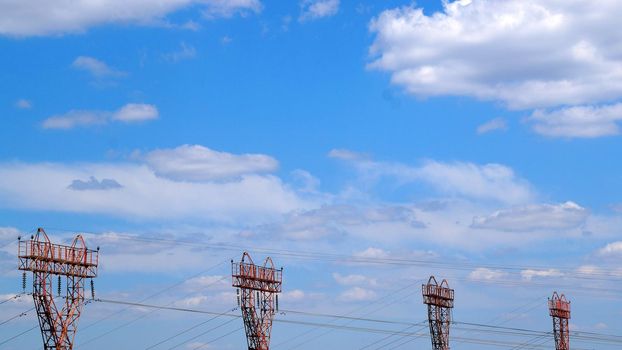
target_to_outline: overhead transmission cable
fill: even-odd
[[[152,310],[150,313],[144,314],[137,317],[129,321],[117,326],[110,330],[104,333],[97,336],[93,337],[86,341],[81,344],[81,347],[92,342],[102,338],[108,335],[132,324],[142,319],[147,317],[158,310]],[[221,262],[214,265],[181,281],[180,281],[142,299],[141,302],[150,299],[167,291],[184,283],[189,280],[207,272],[223,264],[225,262]],[[210,283],[204,287],[208,287],[227,278],[223,277]],[[126,310],[130,307],[128,304],[128,307],[121,310],[110,315],[106,318],[109,318]],[[168,305],[174,304],[177,300],[172,300]],[[90,325],[93,325],[103,320],[97,322]]]

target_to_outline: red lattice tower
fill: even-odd
[[[550,315],[553,320],[554,337],[557,350],[570,350],[569,344],[570,338],[569,320],[571,315],[570,303],[566,298],[564,294],[558,295],[558,293],[554,291],[552,298],[548,300]]]
[[[237,263],[232,262],[232,269],[233,287],[238,287],[238,302],[242,312],[248,346],[248,350],[268,350],[269,346],[273,319],[275,313],[278,308],[278,294],[282,289],[282,273],[283,269],[275,269],[271,258],[266,258],[263,266],[255,265],[247,252],[244,252],[241,262]]]
[[[72,350],[77,329],[77,325],[84,303],[84,283],[87,278],[93,278],[97,276],[98,252],[87,248],[81,235],[77,235],[70,246],[53,244],[43,229],[39,228],[30,241],[19,241],[18,253],[19,263],[19,270],[24,271],[24,289],[25,287],[26,271],[31,271],[33,275],[33,297],[37,313],[45,350]],[[57,285],[58,294],[61,295],[61,277],[65,277],[65,292],[62,296],[62,305],[57,305],[54,298],[53,281],[53,276],[58,276]],[[93,294],[93,285],[91,280],[91,290]]]
[[[428,305],[428,319],[433,350],[449,350],[449,332],[451,320],[451,310],[454,306],[454,290],[449,288],[447,281],[443,280],[439,286],[434,276],[431,276],[427,284],[422,285],[423,302]]]

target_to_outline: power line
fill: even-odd
[[[351,263],[398,265],[408,265],[435,266],[441,268],[470,271],[474,268],[485,268],[518,272],[525,270],[553,270],[563,273],[565,277],[595,280],[601,280],[622,279],[617,273],[616,268],[609,269],[601,268],[601,271],[591,271],[587,273],[578,272],[575,267],[557,267],[532,265],[528,266],[512,265],[503,265],[480,263],[473,263],[465,261],[439,261],[416,259],[383,258],[360,257],[348,255],[320,252],[243,246],[228,242],[215,242],[211,243],[152,237],[141,237],[123,234],[114,234],[118,238],[134,241],[193,246],[223,250],[244,251],[265,253],[273,255],[292,258],[331,261],[339,261]],[[80,230],[71,230],[55,228],[50,229],[69,232],[82,232],[97,235],[102,233]]]
[[[213,331],[224,326],[233,322],[237,320],[236,319],[232,319],[230,320],[225,322],[217,326],[213,327],[209,329],[182,342],[175,345],[175,346],[168,348],[168,350],[171,350],[180,346],[186,344],[191,341],[196,339]]]
[[[231,311],[233,310],[229,310],[225,312],[224,312],[219,315],[216,315],[212,317],[207,320],[194,325],[191,327],[179,332],[160,341],[144,349],[148,350],[167,342],[175,338],[191,331],[201,326],[206,324],[219,317],[223,316],[227,314],[227,312]]]
[[[333,329],[356,331],[383,334],[393,334],[411,336],[418,336],[423,334],[412,332],[405,332],[367,327],[358,327],[352,326],[294,320],[286,320],[277,318],[273,321],[281,323]],[[520,328],[510,327],[506,327],[469,322],[461,322],[457,321],[456,324],[461,325],[467,325],[472,327],[485,328],[476,331],[484,333],[499,334],[518,336],[530,336],[534,335],[543,336],[550,336],[550,332],[544,332]],[[144,304],[112,300],[106,300],[98,299],[97,302],[111,303],[138,306],[157,309],[223,316],[235,318],[242,318],[238,315],[229,313],[220,313],[211,311],[186,308],[172,307]],[[580,340],[604,342],[615,344],[622,344],[622,336],[595,333],[591,333],[584,335],[578,332],[573,332],[573,337]],[[465,342],[474,341],[483,341],[504,343],[500,341],[475,339],[466,337],[456,337],[453,339],[464,340]],[[477,330],[472,328],[464,328],[459,327],[456,329],[463,329],[471,331]],[[376,320],[382,322],[391,322],[386,320]],[[404,324],[396,321],[397,324]],[[308,316],[313,313],[307,313]]]
[[[37,325],[12,337],[0,342],[0,345],[3,345],[25,334],[26,334],[39,327],[38,325]]]
[[[94,337],[93,337],[80,345],[83,346],[97,340],[129,325],[139,320],[147,317],[153,313],[158,310],[153,310],[150,313],[142,315],[116,327],[104,333]],[[213,269],[224,263],[220,262],[220,263],[212,266],[206,270],[191,276],[182,281],[176,283],[147,297],[141,300],[144,301],[154,297],[163,293],[177,286],[182,284],[188,280],[197,277],[197,276]],[[205,286],[206,288],[225,279],[224,277],[212,282]],[[129,308],[125,308],[113,314],[117,314],[124,311]],[[172,305],[175,301],[173,301],[167,305]]]
[[[243,330],[243,327],[235,329],[234,330],[230,332],[216,338],[197,347],[193,348],[193,350],[196,350],[204,347],[211,343],[215,342],[223,338],[232,334],[240,331]]]
[[[26,311],[12,317],[2,322],[0,322],[0,326],[1,326],[15,319],[25,316],[30,312],[34,310],[35,308],[33,307]]]

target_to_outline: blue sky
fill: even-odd
[[[444,2],[304,0],[283,2],[252,0],[107,1],[0,3],[0,116],[0,294],[8,297],[21,290],[16,264],[14,239],[42,226],[55,240],[66,242],[81,231],[90,246],[102,246],[102,261],[96,292],[103,298],[136,302],[179,281],[180,285],[147,301],[220,312],[237,305],[228,278],[230,259],[238,259],[247,247],[259,261],[268,254],[285,267],[283,309],[413,322],[425,320],[419,286],[431,274],[448,278],[457,295],[455,320],[548,331],[551,325],[545,302],[555,289],[566,293],[573,302],[572,326],[579,331],[620,334],[619,287],[622,251],[622,168],[619,163],[622,84],[622,58],[619,33],[612,30],[622,9],[616,2],[463,0]],[[202,316],[160,311],[147,315],[138,307],[106,318],[121,307],[96,302],[86,306],[76,344],[83,349],[123,348],[142,349],[206,319]],[[329,331],[284,323],[275,323],[273,348],[364,348],[385,335],[339,330]],[[242,322],[235,321],[178,347],[220,349],[243,348]],[[455,349],[474,349],[473,338],[523,343],[531,339],[456,330]],[[0,326],[0,342],[35,325],[30,314]],[[0,347],[10,349],[37,348],[41,340],[34,330]],[[1,321],[30,308],[31,299],[1,305]],[[394,336],[368,347],[389,349],[401,343]],[[613,349],[617,346],[578,341],[577,348]],[[314,252],[311,260],[284,255],[282,250]],[[308,341],[298,347],[287,339],[311,330]],[[429,347],[429,339],[421,336],[400,347]],[[174,339],[180,343],[210,328],[205,326]],[[287,314],[276,319],[336,322]],[[340,261],[321,260],[319,252],[339,255]],[[217,242],[234,245],[240,249],[216,249]],[[386,258],[411,262],[391,266]],[[129,320],[131,325],[106,333]],[[551,348],[552,338],[538,341]],[[379,327],[359,322],[352,326]],[[172,341],[155,349],[173,347]]]

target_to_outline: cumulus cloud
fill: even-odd
[[[79,191],[92,190],[105,190],[118,189],[123,187],[116,180],[112,179],[103,179],[100,181],[95,178],[96,177],[90,176],[89,180],[85,181],[77,179],[72,181],[72,183],[67,187],[70,189]]]
[[[301,12],[299,18],[300,21],[304,21],[317,19],[325,17],[329,17],[334,15],[338,12],[340,4],[340,0],[303,0],[301,3]]]
[[[32,107],[32,103],[30,100],[24,99],[18,99],[15,103],[15,107],[19,109],[31,109]]]
[[[111,119],[116,121],[127,122],[125,123],[135,122],[139,122],[156,119],[160,116],[156,106],[148,104],[143,104],[129,103],[122,107],[118,110],[112,114]]]
[[[54,35],[83,32],[92,27],[108,24],[158,25],[166,22],[166,16],[181,9],[198,6],[206,17],[212,18],[223,17],[230,17],[237,14],[255,13],[261,11],[262,6],[260,0],[117,0],[99,1],[79,0],[75,1],[69,0],[52,1],[37,0],[33,1],[12,1],[0,3],[0,35],[15,36],[31,36]]]
[[[144,156],[144,160],[157,176],[178,181],[192,181],[196,182],[235,179],[245,174],[258,173],[267,173],[275,171],[278,167],[278,161],[270,156],[259,154],[246,154],[236,155],[231,153],[215,151],[200,145],[183,145],[173,149],[162,149],[151,151]]]
[[[497,280],[502,278],[508,275],[505,271],[486,268],[478,268],[469,273],[468,278],[472,280],[479,281],[488,281]]]
[[[536,204],[511,208],[497,211],[488,216],[478,216],[473,218],[472,228],[490,229],[506,231],[523,231],[546,230],[565,230],[579,227],[584,224],[589,214],[588,210],[573,202],[568,201],[560,204]]]
[[[67,130],[79,127],[85,127],[106,125],[111,121],[116,121],[126,123],[139,122],[158,118],[159,113],[155,105],[130,103],[113,112],[105,111],[73,110],[61,115],[56,115],[45,119],[42,123],[43,129],[56,129]]]
[[[427,15],[414,5],[384,11],[371,22],[371,31],[377,34],[370,52],[376,57],[370,66],[391,72],[393,82],[420,96],[448,95],[471,96],[478,98],[503,101],[513,108],[529,108],[598,103],[622,97],[622,59],[617,44],[622,38],[619,32],[603,34],[605,28],[615,25],[622,12],[622,3],[614,1],[601,2],[596,6],[586,1],[528,0],[463,0],[444,2],[442,12]]]
[[[306,295],[307,294],[303,291],[299,289],[294,289],[294,290],[283,292],[282,296],[283,300],[292,301],[299,301],[304,299]]]
[[[381,259],[390,257],[390,253],[382,249],[373,247],[370,247],[362,251],[358,252],[357,251],[354,255],[355,257],[366,258],[377,259]]]
[[[527,120],[532,123],[532,127],[534,131],[545,136],[554,137],[591,138],[606,136],[617,135],[620,133],[620,124],[622,121],[622,103],[616,103],[616,104],[600,106],[575,106],[551,111],[541,110],[535,111]]]
[[[126,73],[115,69],[109,66],[104,62],[95,58],[86,56],[79,56],[73,61],[72,65],[75,69],[82,70],[87,72],[93,76],[97,78],[112,77],[120,77],[126,75]]]
[[[604,247],[599,250],[598,254],[602,256],[622,256],[622,241],[617,241],[608,244]]]
[[[482,134],[488,133],[493,131],[502,130],[507,130],[507,123],[505,119],[501,118],[495,118],[477,127],[477,133],[481,135]]]

